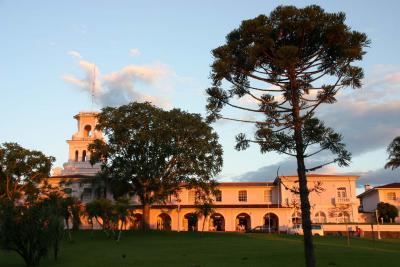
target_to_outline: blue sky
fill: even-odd
[[[87,83],[91,78],[91,64],[95,64],[97,84],[95,111],[107,104],[122,104],[132,100],[150,100],[164,108],[177,107],[192,112],[205,114],[206,97],[203,91],[210,85],[209,76],[212,59],[210,51],[223,44],[226,34],[238,27],[242,20],[253,18],[260,14],[268,14],[278,5],[292,4],[300,7],[316,3],[329,12],[346,12],[348,25],[353,29],[367,33],[372,42],[361,65],[365,71],[364,87],[360,90],[347,89],[340,98],[339,103],[321,110],[321,117],[344,135],[349,148],[354,155],[352,166],[343,169],[331,167],[321,171],[332,173],[357,173],[361,175],[360,183],[384,183],[399,180],[400,170],[390,172],[382,169],[387,157],[385,148],[394,137],[400,134],[400,62],[398,29],[400,25],[396,12],[400,7],[398,1],[183,1],[4,1],[0,3],[0,28],[2,39],[0,43],[1,121],[0,142],[13,141],[31,149],[38,149],[57,158],[56,165],[60,165],[67,160],[68,147],[65,142],[75,131],[76,123],[72,117],[78,112],[92,109]],[[233,150],[235,134],[243,131],[251,134],[253,130],[249,125],[221,122],[214,125],[224,147],[224,166],[220,180],[272,180],[277,167],[281,166],[281,174],[293,174],[295,170],[294,162],[274,153],[260,155],[257,146],[243,152]]]

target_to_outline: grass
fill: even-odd
[[[73,234],[74,241],[71,243],[67,241],[63,242],[58,263],[50,257],[43,260],[40,266],[44,267],[49,266],[64,267],[75,266],[84,267],[155,266],[159,267],[170,266],[176,267],[241,266],[304,266],[302,237],[283,235],[224,233],[151,232],[147,233],[137,232],[124,232],[120,243],[106,238],[103,232],[95,232],[93,239],[90,232],[80,231]],[[400,253],[400,240],[376,240],[374,248],[372,239],[351,238],[351,246],[348,248],[345,237],[315,237],[315,243],[318,266],[377,266],[381,265],[386,267],[397,266]],[[9,267],[25,266],[22,260],[15,252],[0,251],[0,266]]]

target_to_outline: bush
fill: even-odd
[[[398,209],[394,206],[388,203],[381,202],[377,204],[377,207],[379,220],[381,220],[382,217],[383,219],[383,221],[387,223],[394,221],[395,219],[398,215]]]
[[[24,206],[17,206],[10,200],[1,200],[0,205],[0,244],[1,248],[17,252],[24,260],[27,266],[38,266],[42,258],[47,255],[50,249],[54,248],[55,258],[58,254],[59,244],[63,230],[63,224],[62,217],[58,215],[53,206],[48,203],[43,201]]]

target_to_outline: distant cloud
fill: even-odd
[[[139,56],[141,53],[139,49],[137,48],[133,48],[129,50],[129,54],[132,56]]]
[[[312,173],[330,174],[357,175],[360,177],[357,181],[357,187],[361,187],[366,184],[369,184],[373,186],[381,185],[400,181],[400,169],[390,170],[382,168],[366,171],[344,172],[340,172],[338,167],[334,165],[328,165]],[[297,164],[294,158],[288,158],[278,163],[262,167],[254,171],[249,172],[236,176],[225,178],[225,180],[248,181],[273,181],[277,175],[278,167],[279,169],[279,175],[297,175]],[[322,163],[325,161],[317,159],[312,161],[307,162],[306,166],[314,166]]]
[[[82,57],[80,53],[76,51],[72,50],[68,52],[68,56],[69,55],[77,59],[81,59]]]
[[[388,184],[388,183],[399,182],[400,180],[400,171],[399,169],[391,170],[380,168],[380,169],[364,172],[356,173],[361,176],[357,183],[360,187],[361,186],[365,184],[369,184],[374,186]]]
[[[297,175],[297,163],[295,158],[287,158],[277,163],[262,167],[254,171],[252,171],[239,175],[240,176],[231,177],[232,180],[247,181],[273,181],[278,173],[280,176],[285,175]],[[333,165],[329,165],[317,170],[312,173],[337,174],[337,168]],[[313,159],[306,162],[306,166],[311,167],[318,166],[328,161],[324,159]]]
[[[132,101],[144,102],[148,101],[160,107],[170,109],[171,105],[167,99],[150,95],[140,91],[137,87],[138,83],[146,85],[156,85],[171,75],[172,71],[165,65],[158,63],[146,65],[128,65],[119,70],[106,74],[102,75],[98,67],[93,63],[82,59],[79,53],[75,51],[70,51],[69,54],[78,60],[78,64],[85,74],[82,79],[70,74],[66,74],[62,76],[63,80],[90,94],[93,91],[96,103],[103,107],[106,106],[116,106],[128,103]]]
[[[391,68],[387,71],[383,72],[383,67],[381,66],[372,75],[370,79],[366,80],[362,89],[355,91],[349,90],[338,97],[338,103],[324,107],[321,111],[320,118],[343,135],[347,148],[354,155],[358,155],[387,146],[394,137],[400,135],[400,93],[400,83],[396,80],[400,75],[400,70]]]

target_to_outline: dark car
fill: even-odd
[[[246,231],[246,232],[251,233],[269,233],[276,232],[276,229],[272,228],[272,227],[270,228],[266,225],[262,225],[264,226],[257,226],[251,229]]]

